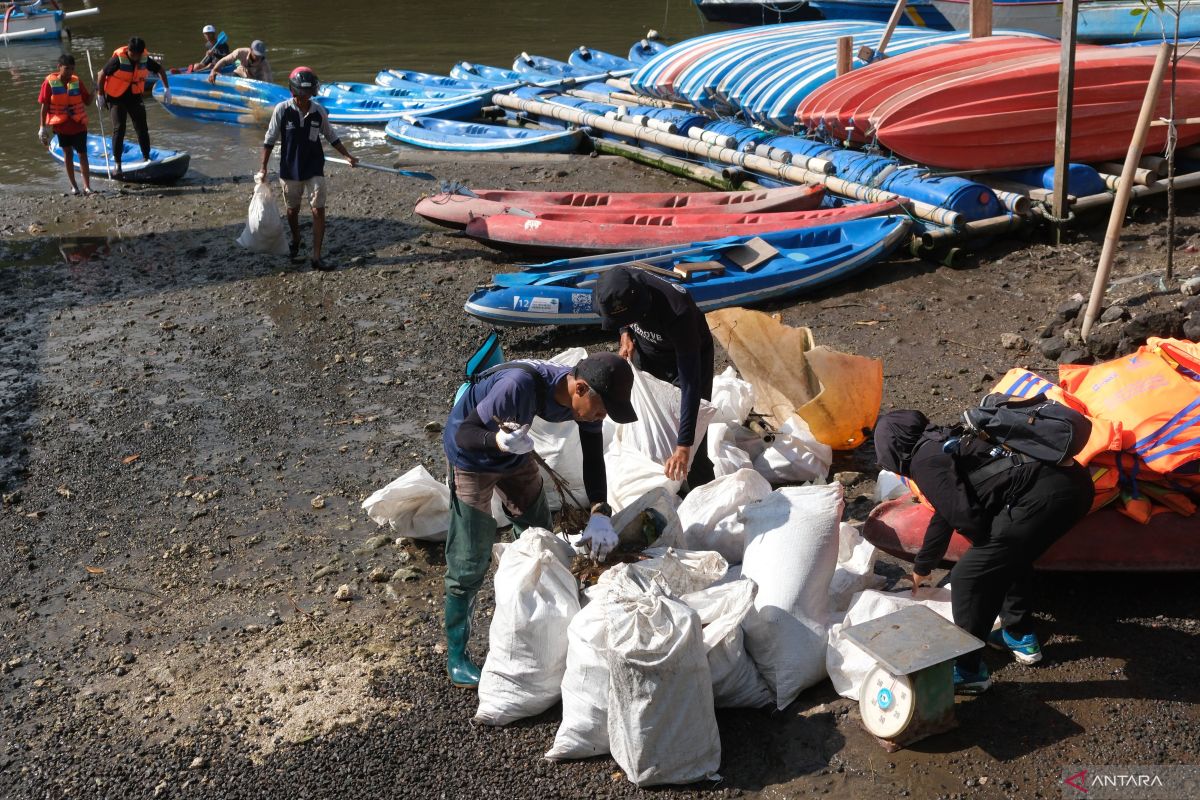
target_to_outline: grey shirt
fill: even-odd
[[[234,73],[239,76],[272,83],[273,75],[268,59],[264,56],[253,62],[250,61],[251,51],[249,47],[243,47],[233,50],[214,65],[213,72],[218,72],[220,68],[235,61],[239,64]]]

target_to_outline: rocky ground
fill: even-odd
[[[446,685],[440,625],[442,556],[438,548],[398,542],[364,517],[361,499],[417,463],[444,475],[438,433],[466,358],[485,331],[460,311],[467,292],[501,267],[489,250],[412,217],[413,202],[428,185],[369,172],[333,178],[328,253],[340,269],[322,274],[238,249],[250,184],[225,177],[195,177],[173,188],[145,188],[87,198],[10,193],[0,211],[0,575],[0,796],[7,798],[268,797],[583,797],[640,795],[609,759],[554,765],[540,759],[556,731],[558,710],[499,731],[471,725],[474,696]],[[852,704],[819,685],[783,712],[719,713],[724,750],[721,784],[654,791],[655,796],[1056,797],[1063,765],[1193,763],[1200,759],[1199,592],[1191,576],[1045,576],[1046,664],[1026,669],[989,655],[999,681],[988,695],[958,702],[959,730],[893,754],[884,753],[860,727]],[[885,360],[885,407],[917,407],[948,421],[1014,365],[1054,375],[1054,357],[1087,355],[1069,336],[1072,294],[1088,292],[1104,229],[1101,218],[1058,249],[1016,236],[981,248],[957,270],[899,256],[851,284],[775,307],[788,323],[810,325],[819,343]],[[1148,333],[1181,333],[1197,319],[1176,281],[1160,282],[1165,253],[1162,209],[1151,205],[1127,230],[1104,340],[1118,351]],[[477,186],[646,190],[687,187],[682,181],[619,161],[583,157],[547,162],[442,163],[432,171]],[[504,334],[509,354],[547,355],[570,346],[612,347],[605,336],[531,328]],[[838,470],[863,474],[848,490],[848,517],[861,520],[869,510],[873,459],[869,446],[839,458]],[[1200,271],[1198,202],[1185,196],[1176,271],[1184,279]],[[894,581],[901,568],[881,562],[879,570]],[[480,630],[473,648],[482,657],[487,636]]]

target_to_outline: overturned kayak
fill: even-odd
[[[496,325],[600,325],[600,319],[592,305],[592,288],[600,272],[617,265],[630,265],[653,272],[685,288],[704,312],[730,306],[751,304],[800,293],[850,276],[889,255],[907,238],[910,222],[906,216],[889,216],[798,230],[768,233],[758,237],[736,237],[656,250],[553,262],[525,272],[495,275],[492,286],[473,292],[465,306],[466,313]]]
[[[813,209],[820,202],[823,192],[821,188],[804,186],[751,191],[654,193],[564,192],[545,192],[498,190],[473,190],[474,197],[461,194],[439,194],[423,198],[415,208],[416,213],[430,221],[447,227],[463,229],[472,218],[508,213],[585,212],[601,209],[650,212],[657,211],[742,214]]]
[[[187,173],[190,163],[190,155],[184,151],[169,150],[152,147],[150,160],[143,159],[138,144],[127,141],[123,144],[121,161],[123,172],[122,178],[114,178],[116,161],[111,150],[111,142],[99,134],[89,134],[87,138],[87,154],[91,176],[133,183],[166,184],[175,182]],[[49,154],[61,163],[65,161],[64,153],[55,136],[49,147]],[[79,165],[78,154],[73,152],[73,159],[77,169]]]
[[[583,215],[550,212],[534,218],[511,214],[505,214],[471,220],[465,228],[466,235],[494,249],[506,251],[577,255],[676,245],[733,236],[750,236],[773,232],[834,224],[900,211],[904,208],[895,201],[791,212],[737,215],[715,214],[628,213],[604,211],[594,221]]]
[[[553,153],[567,153],[577,149],[583,134],[577,130],[550,130],[499,126],[428,117],[403,116],[392,120],[384,130],[388,137],[419,148],[468,152],[490,152],[495,151]]]
[[[1172,513],[1156,514],[1147,525],[1139,523],[1113,509],[1106,508],[1088,515],[1053,545],[1034,565],[1039,570],[1068,571],[1122,571],[1163,572],[1200,571],[1200,527],[1195,519]],[[863,537],[892,556],[911,562],[920,550],[933,511],[927,507],[906,497],[884,502],[873,510],[863,528]],[[952,537],[944,561],[957,562],[970,546],[970,542],[956,532]]]

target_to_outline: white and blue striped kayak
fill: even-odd
[[[580,130],[551,130],[511,127],[407,115],[391,120],[385,129],[386,136],[408,145],[428,149],[467,152],[512,152],[563,153],[572,152],[578,148],[583,135]]]

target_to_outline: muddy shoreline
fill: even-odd
[[[460,311],[467,293],[506,263],[482,246],[414,218],[411,207],[429,184],[345,170],[332,173],[327,254],[339,269],[323,274],[236,247],[252,185],[246,176],[195,177],[176,187],[137,189],[90,198],[10,192],[0,213],[0,613],[0,796],[8,798],[107,797],[326,797],[371,791],[406,797],[640,797],[609,759],[552,765],[541,760],[557,726],[558,710],[498,731],[471,726],[475,695],[450,689],[442,674],[440,550],[383,537],[358,506],[367,494],[417,464],[444,475],[439,435],[425,427],[444,421],[463,362],[486,330]],[[654,791],[657,796],[1056,797],[1063,765],[1196,763],[1199,756],[1200,591],[1191,576],[1043,576],[1047,664],[1026,669],[989,655],[998,683],[982,698],[959,701],[959,730],[891,755],[860,728],[851,705],[822,683],[784,712],[720,712],[723,783]],[[1088,290],[1104,229],[1101,217],[1059,249],[1015,235],[982,247],[958,270],[897,256],[849,284],[773,307],[790,324],[809,324],[818,343],[885,359],[885,407],[917,407],[948,421],[1014,365],[1056,374],[1040,345],[1070,295]],[[650,191],[698,187],[617,159],[580,157],[545,162],[446,163],[419,167],[474,186]],[[1112,302],[1126,308],[1116,333],[1158,314],[1182,321],[1190,313],[1176,283],[1159,284],[1164,254],[1162,206],[1150,203],[1127,231]],[[616,347],[602,334],[524,328],[503,336],[509,354],[548,355],[571,346]],[[861,521],[869,510],[874,466],[869,447],[839,457],[834,471],[862,473],[849,487],[847,517]],[[1176,274],[1200,275],[1200,202],[1184,194]],[[487,630],[478,630],[472,649],[482,657]],[[878,570],[894,581],[901,568],[882,562]],[[333,599],[342,584],[351,586],[352,601]]]

